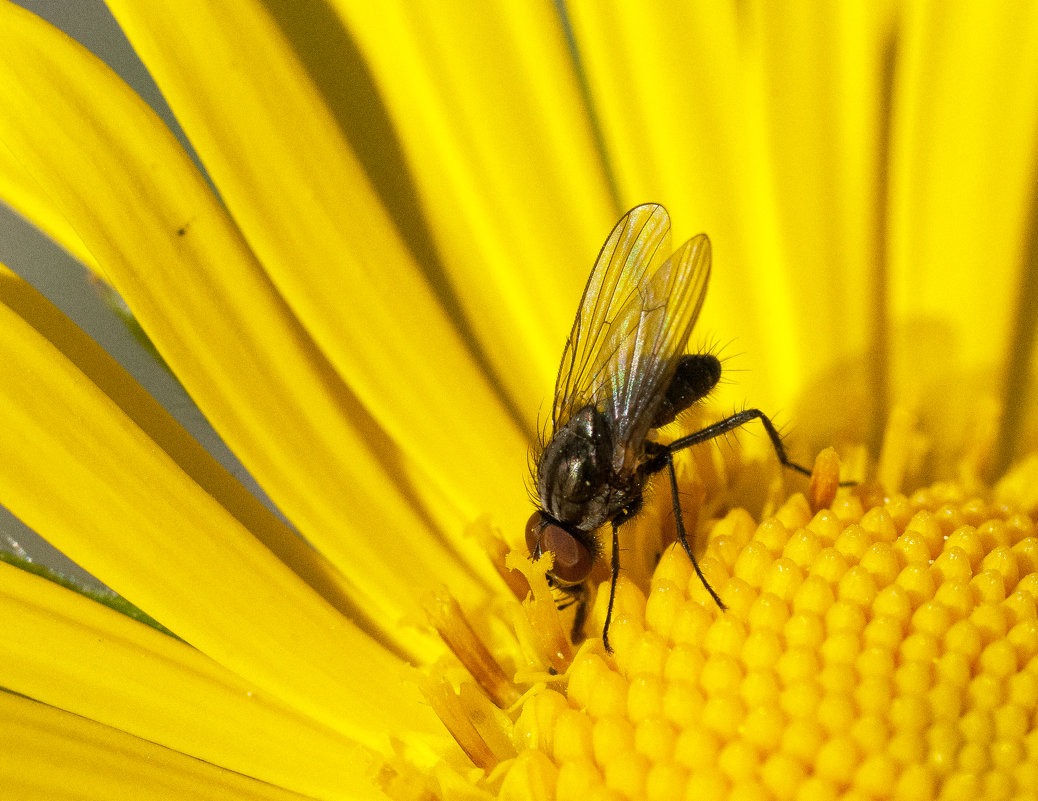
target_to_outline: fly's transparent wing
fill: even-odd
[[[654,271],[643,276],[637,291],[620,311],[602,339],[596,370],[607,382],[598,394],[602,402],[599,408],[614,425],[614,441],[624,447],[614,456],[614,468],[620,471],[633,468],[632,460],[640,453],[665,392],[673,377],[705,298],[711,263],[710,242],[704,233],[689,240]]]
[[[553,430],[558,431],[573,415],[591,403],[603,410],[606,400],[603,396],[613,384],[608,354],[603,359],[603,349],[615,349],[616,331],[638,323],[627,319],[640,294],[644,275],[655,271],[669,252],[670,222],[666,210],[658,204],[647,204],[633,208],[617,223],[603,246],[584,291],[572,330],[564,350],[556,385],[552,416]]]

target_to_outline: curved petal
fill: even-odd
[[[44,338],[6,306],[0,305],[0,360],[5,366],[0,388],[0,499],[14,514],[103,581],[213,659],[325,725],[359,739],[378,740],[387,726],[404,725],[437,731],[435,722],[423,717],[415,689],[401,680],[401,664],[343,617],[280,562],[121,411],[118,406]],[[344,680],[342,667],[355,661],[366,666],[366,675],[383,685],[383,692],[373,693],[367,683],[354,677]]]
[[[43,190],[6,146],[0,141],[0,196],[6,204],[35,225],[70,253],[95,272],[99,272],[99,268],[92,255],[66,219],[58,212]]]
[[[306,797],[222,769],[83,718],[9,693],[0,693],[0,736],[5,746],[0,764],[0,784],[8,798],[45,799],[49,801],[74,801],[86,798],[131,798],[141,801],[167,801],[171,798],[202,801],[305,801]],[[350,798],[378,798],[384,797],[360,786]]]
[[[24,11],[4,3],[0,8],[0,103],[21,112],[0,117],[0,134],[75,226],[144,327],[219,432],[292,521],[365,594],[365,604],[392,624],[403,611],[416,611],[413,589],[443,581],[470,598],[483,592],[452,551],[435,538],[435,522],[452,531],[461,527],[457,491],[445,497],[444,483],[463,487],[473,469],[484,473],[472,491],[485,494],[500,488],[500,460],[486,446],[490,434],[479,425],[450,425],[453,416],[427,407],[414,420],[439,431],[435,443],[417,441],[423,447],[439,444],[451,463],[470,450],[473,431],[483,438],[479,463],[467,465],[456,485],[446,470],[430,488],[426,474],[387,438],[306,335],[199,174],[158,119],[97,60]],[[434,398],[440,406],[481,394],[464,369],[447,373],[465,389],[452,398],[442,391],[443,376],[431,362],[409,375],[415,353],[396,368],[394,391],[413,378],[406,403],[421,405],[420,386],[435,375],[440,384]],[[376,362],[380,344],[372,332],[356,350]],[[418,509],[427,498],[435,500],[428,513]],[[493,442],[508,441],[507,426]],[[454,433],[459,440],[455,449],[446,447]]]
[[[1034,221],[1027,216],[1035,197],[1036,142],[1038,138],[1038,8],[1029,3],[960,5],[918,3],[906,13],[899,48],[893,122],[890,187],[890,290],[892,326],[902,350],[895,367],[908,399],[928,398],[921,411],[941,419],[948,411],[933,401],[957,401],[962,395],[961,383],[967,376],[976,383],[1002,383],[978,374],[978,367],[1001,366],[1013,322],[1009,313],[1024,275],[1033,273],[1034,266],[1024,263]],[[930,337],[919,336],[923,325],[930,325]]]
[[[813,227],[798,228],[804,217],[821,210],[831,215],[836,176],[836,148],[875,139],[875,113],[817,115],[802,103],[807,93],[799,81],[806,72],[832,89],[818,94],[819,102],[837,105],[840,111],[861,96],[847,90],[879,56],[859,43],[876,41],[856,28],[854,48],[832,33],[850,31],[852,24],[824,26],[819,15],[785,13],[776,8],[697,2],[645,10],[629,3],[574,3],[571,8],[576,39],[602,119],[607,148],[617,165],[621,191],[630,198],[650,195],[667,205],[680,227],[676,240],[705,228],[715,247],[715,268],[700,327],[722,339],[735,338],[748,355],[741,365],[754,367],[740,377],[738,395],[768,406],[791,398],[811,371],[826,368],[838,354],[862,347],[872,311],[834,305],[833,248],[846,248],[870,234],[868,198],[851,195],[846,212],[855,230],[851,242],[818,240]],[[876,153],[865,152],[850,160],[855,187],[874,177]],[[823,335],[788,314],[805,302],[809,319],[822,316]],[[801,129],[805,137],[791,154],[783,150]],[[852,17],[855,4],[839,4],[832,13]],[[833,115],[848,127],[834,139],[831,129]],[[826,32],[794,29],[807,18]],[[795,341],[799,331],[809,331],[810,348]],[[871,31],[877,23],[864,18],[858,21]],[[853,284],[845,290],[856,299],[860,288]],[[776,26],[783,26],[790,37],[775,36]],[[815,147],[824,136],[828,147],[820,151]],[[811,152],[808,166],[796,158]],[[789,39],[789,51],[777,52]]]
[[[518,480],[525,462],[527,443],[463,341],[405,246],[318,90],[262,3],[160,5],[113,1],[111,9],[171,105],[244,236],[283,297],[366,410],[404,456],[418,466],[412,481],[430,484],[468,520],[477,517],[489,496],[517,528],[525,515],[526,498]]]
[[[567,3],[608,149],[617,165],[621,194],[651,195],[669,206],[679,225],[700,219],[716,245],[713,285],[701,324],[737,339],[750,369],[739,380],[739,396],[774,408],[816,381],[872,388],[834,401],[854,418],[882,417],[888,383],[901,390],[935,384],[943,377],[917,367],[930,364],[947,375],[949,347],[962,370],[998,364],[1027,231],[1038,112],[1038,65],[1035,58],[1036,14],[1029,4],[949,7],[940,3],[830,4],[806,13],[794,4],[681,4],[647,11],[634,4]],[[948,318],[960,309],[999,322],[980,335]],[[895,364],[887,366],[885,350],[893,345]]]
[[[490,344],[494,369],[528,420],[546,396],[581,289],[606,232],[619,213],[610,197],[605,174],[558,13],[551,3],[484,2],[475,14],[464,2],[364,2],[341,0],[333,3],[362,51],[399,138],[451,286],[480,340]]]
[[[361,615],[351,596],[355,591],[330,564],[251,494],[230,474],[150,395],[104,350],[28,284],[0,264],[0,302],[26,321],[73,363],[94,383],[195,481],[280,559],[342,613],[354,619]],[[381,628],[369,624],[371,632]]]
[[[0,616],[4,621],[0,647],[0,683],[8,689],[211,764],[316,798],[337,798],[348,786],[358,786],[372,766],[361,761],[361,749],[354,743],[302,717],[185,644],[52,583],[0,563]],[[346,674],[362,676],[366,666],[359,663],[343,666]]]
[[[886,385],[887,355],[879,346],[885,333],[882,212],[890,96],[890,62],[893,46],[894,3],[831,4],[801,14],[785,3],[757,5],[747,25],[744,59],[752,64],[764,115],[763,135],[772,181],[766,199],[776,217],[779,260],[773,271],[752,271],[754,314],[751,331],[760,374],[751,383],[757,393],[767,383],[776,402],[803,395],[805,385],[844,367],[849,354],[867,354],[870,367],[855,382],[866,399]],[[858,441],[878,430],[886,416],[883,397],[871,404],[841,398],[845,413],[856,420]],[[733,276],[725,287],[730,297],[745,293],[745,276]],[[829,413],[822,428],[833,431],[841,424]],[[789,335],[774,337],[776,329]]]

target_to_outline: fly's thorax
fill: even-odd
[[[537,473],[537,488],[544,510],[552,517],[570,526],[586,531],[592,531],[607,521],[615,510],[610,508],[613,479],[612,456],[614,448],[612,429],[604,415],[591,404],[579,411],[564,425],[557,430],[540,457]]]

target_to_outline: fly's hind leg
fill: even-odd
[[[748,409],[736,413],[692,434],[677,439],[662,448],[665,452],[654,456],[646,467],[648,474],[662,469],[667,462],[667,455],[728,433],[754,420],[760,421],[781,464],[786,467],[807,476],[811,476],[811,469],[792,461],[787,455],[781,436],[769,417],[758,409]],[[840,481],[839,486],[855,486],[855,481]]]
[[[810,469],[790,460],[786,453],[780,434],[770,419],[760,409],[747,409],[723,419],[699,431],[677,439],[665,446],[665,451],[653,459],[652,471],[659,470],[666,464],[672,464],[668,457],[678,451],[723,435],[743,426],[756,419],[760,421],[781,464],[788,468],[808,476],[812,475]]]
[[[780,434],[770,419],[760,409],[748,409],[721,420],[699,431],[680,438],[666,445],[655,445],[647,450],[650,456],[642,469],[647,476],[667,468],[669,474],[675,520],[679,541],[689,557],[699,578],[719,608],[723,610],[727,608],[718,594],[709,583],[704,575],[688,541],[679,502],[678,484],[672,455],[679,451],[728,433],[756,419],[760,421],[766,432],[778,459],[782,465],[810,477],[811,470],[791,460],[786,453]],[[850,486],[855,482],[840,482],[840,486]]]

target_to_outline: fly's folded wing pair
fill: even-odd
[[[613,425],[613,440],[618,446],[613,468],[622,471],[635,467],[625,463],[639,451],[684,351],[705,296],[710,269],[710,242],[704,233],[692,238],[670,254],[670,217],[660,204],[646,204],[630,210],[616,225],[602,248],[587,284],[563,356],[555,391],[552,420],[556,432],[576,413],[591,404]]]

